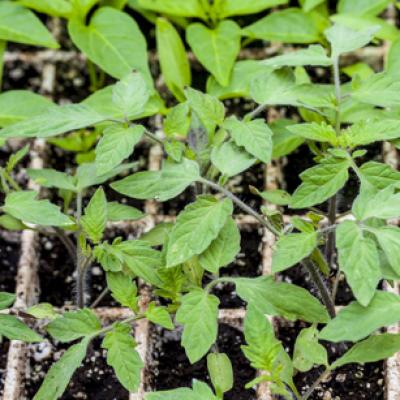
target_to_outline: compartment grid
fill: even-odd
[[[31,231],[23,231],[21,239],[21,255],[18,266],[16,307],[24,308],[37,302],[39,296],[38,257],[38,233]],[[46,50],[34,52],[6,52],[4,62],[9,63],[16,61],[43,66],[41,92],[50,98],[54,96],[57,70],[57,62],[67,63],[77,59],[84,62],[86,57],[75,51],[60,51]],[[8,356],[7,369],[2,400],[23,400],[25,372],[29,366],[28,346],[19,341],[11,341]],[[138,393],[128,395],[130,400],[143,400],[146,393],[151,353],[150,322],[141,319],[135,325],[135,337],[138,344],[138,350],[145,364],[142,375],[142,382]],[[175,217],[160,214],[159,203],[150,200],[145,202],[145,212],[149,215],[141,221],[130,223],[113,223],[108,225],[107,230],[118,228],[135,231],[137,229],[147,231],[160,222],[174,221]],[[386,391],[386,400],[400,400],[400,353],[386,361],[385,375]],[[272,249],[275,237],[264,228],[262,240],[262,275],[271,275]],[[282,185],[282,171],[280,163],[272,163],[266,166],[264,173],[264,190],[276,189]],[[132,312],[126,308],[110,307],[96,307],[95,312],[104,321],[113,321],[131,316]],[[220,309],[219,320],[234,327],[241,327],[245,312],[245,308]],[[387,46],[379,47],[370,46],[358,52],[350,58],[367,59],[378,63],[386,54]],[[40,169],[44,164],[45,143],[41,140],[36,140],[33,147],[31,167]],[[280,44],[258,50],[255,55],[254,50],[242,50],[240,57],[257,59],[276,54],[281,48]],[[152,145],[147,166],[151,171],[160,169],[163,153],[160,145]],[[384,158],[386,162],[398,169],[399,163],[397,151],[386,142],[383,147]],[[235,215],[235,219],[239,226],[249,226],[255,229],[260,228],[259,223],[252,217],[241,215]],[[273,400],[267,384],[261,384],[257,389],[257,400]],[[140,283],[141,307],[145,308],[151,298],[150,288]],[[161,119],[158,115],[155,120],[158,135],[162,136]],[[60,33],[60,21],[56,19],[51,27],[54,33]],[[400,328],[398,324],[387,330],[393,333],[400,333]],[[279,330],[279,318],[271,318],[275,328]],[[157,57],[154,52],[150,52],[150,62],[157,62]],[[399,288],[397,284],[395,288],[385,288],[399,294]],[[31,180],[28,188],[38,189]],[[196,62],[192,54],[191,61]],[[286,221],[290,216],[285,216]]]

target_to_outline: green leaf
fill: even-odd
[[[210,295],[205,291],[201,289],[194,289],[182,298],[182,303],[176,315],[176,321],[184,326],[184,329],[181,342],[189,359],[192,364],[198,361],[206,354],[217,339],[218,321],[218,311],[219,299],[213,295]]]
[[[337,8],[339,13],[344,13],[356,15],[363,15],[361,16],[370,15],[377,15],[384,11],[387,6],[391,3],[391,0],[371,0],[367,1],[361,0],[340,0]]]
[[[240,27],[234,22],[230,20],[226,20],[219,23],[215,29],[210,29],[200,23],[192,23],[187,29],[186,34],[187,40],[194,53],[201,63],[216,79],[222,86],[227,86],[230,80],[231,73],[237,56],[240,50],[240,44],[241,34]]]
[[[321,4],[325,2],[325,0],[304,0],[303,3],[302,7],[305,12],[308,12],[312,10]]]
[[[358,49],[363,47],[369,43],[373,38],[375,34],[380,28],[379,26],[373,26],[363,30],[359,31],[355,31],[342,25],[336,24],[331,27],[325,31],[325,35],[331,45],[332,49],[332,58],[334,59],[345,53],[351,52]]]
[[[156,31],[157,49],[159,57],[160,65],[163,77],[166,84],[169,89],[179,101],[184,101],[185,98],[184,93],[184,88],[191,85],[191,75],[190,64],[187,56],[185,47],[180,36],[172,24],[166,18],[158,18],[156,24]]]
[[[3,210],[12,216],[25,222],[39,225],[50,226],[63,226],[72,225],[73,221],[69,217],[62,213],[58,207],[47,200],[36,200],[37,193],[33,191],[20,191],[11,193],[6,196],[5,203],[3,207]]]
[[[219,268],[227,265],[233,261],[240,250],[240,239],[241,239],[239,230],[234,220],[228,217],[227,221],[219,233],[216,239],[213,240],[208,248],[202,253],[200,255],[198,259],[201,266],[206,270],[213,273],[218,273]]]
[[[139,389],[141,370],[144,366],[143,362],[136,350],[136,342],[130,334],[131,326],[120,323],[117,323],[112,330],[107,333],[102,343],[103,348],[107,349],[107,363],[113,368],[118,379],[127,390],[131,392],[135,392]]]
[[[127,75],[113,86],[112,93],[112,102],[118,109],[122,111],[125,118],[127,118],[131,115],[140,115],[143,113],[145,106],[149,99],[150,95],[150,90],[146,81],[141,73],[135,72]]]
[[[143,135],[144,131],[144,127],[140,125],[137,125],[127,128],[120,125],[112,125],[105,130],[101,139],[96,147],[96,163],[97,173],[100,175],[105,174],[120,164],[120,163],[131,155],[134,149],[135,145],[139,142]]]
[[[71,15],[73,10],[72,5],[68,1],[64,0],[20,0],[19,4],[25,7],[30,8],[36,11],[40,12],[56,17],[62,17],[67,18]]]
[[[33,398],[33,400],[56,400],[61,397],[69,383],[76,369],[80,367],[86,355],[87,348],[89,343],[89,339],[85,339],[80,342],[70,347],[57,362],[52,365],[38,391]]]
[[[370,334],[378,329],[397,323],[400,319],[400,296],[391,293],[382,291],[377,291],[369,305],[365,307],[355,301],[341,310],[336,317],[329,322],[319,335],[320,339],[336,342],[349,341],[356,342],[366,337]]]
[[[46,329],[52,337],[62,342],[69,342],[79,338],[91,336],[101,329],[101,324],[96,315],[89,309],[85,308],[77,311],[65,312],[63,316],[54,320],[48,324]]]
[[[137,208],[116,202],[108,202],[107,205],[107,217],[108,221],[120,221],[137,220],[142,218],[146,215],[139,210]]]
[[[172,321],[171,317],[166,307],[156,306],[155,302],[151,302],[145,312],[145,315],[148,320],[163,327],[167,329],[172,330],[174,329],[174,325]]]
[[[207,93],[220,99],[226,99],[240,97],[248,97],[250,92],[250,84],[256,75],[262,72],[266,73],[270,73],[271,69],[262,65],[258,61],[252,60],[246,60],[242,61],[239,61],[234,65],[229,84],[225,86],[220,85],[213,76],[209,76],[207,83]]]
[[[370,144],[378,141],[382,141],[396,139],[400,137],[397,120],[393,119],[368,119],[366,120],[360,120],[342,132],[342,138],[346,146],[353,147]]]
[[[389,358],[396,353],[400,351],[400,335],[385,333],[378,335],[374,335],[363,341],[356,344],[341,357],[332,364],[332,368],[336,369],[344,365],[352,363],[357,363],[361,364],[374,362]]]
[[[11,90],[0,94],[0,127],[5,127],[19,122],[43,113],[49,109],[56,107],[53,102],[42,96],[26,90]],[[24,103],[24,107],[19,106]]]
[[[149,85],[152,86],[152,82],[147,59],[147,47],[145,39],[134,19],[124,12],[108,7],[100,7],[93,15],[88,26],[84,25],[79,19],[74,19],[69,22],[68,29],[70,35],[75,45],[93,62],[106,72],[115,78],[122,79],[135,69],[142,73]]]
[[[290,359],[285,351],[281,342],[275,338],[273,327],[264,314],[251,305],[247,310],[244,325],[244,330],[246,345],[242,346],[242,350],[246,357],[250,361],[253,368],[262,370],[270,373],[272,381],[283,381],[289,384],[292,384],[293,367]]]
[[[232,201],[228,199],[219,200],[212,196],[208,195],[199,196],[195,202],[188,205],[177,217],[176,223],[169,236],[166,259],[167,267],[172,267],[188,260],[193,256],[201,254],[207,249],[214,239],[216,239],[224,226],[229,216],[233,211]]]
[[[67,132],[92,126],[107,119],[107,117],[98,113],[86,105],[80,104],[75,104],[63,106],[52,107],[45,112],[7,127],[0,130],[0,138],[35,137],[45,138],[59,135]]]
[[[186,98],[190,107],[196,114],[206,129],[209,135],[213,134],[217,126],[221,125],[223,123],[225,115],[225,109],[223,103],[219,101],[216,97],[209,95],[203,93],[197,90],[188,87],[185,91]]]
[[[163,245],[173,227],[173,223],[165,222],[161,222],[149,231],[143,234],[140,238],[141,240],[145,241],[151,245],[152,246],[158,246]]]
[[[396,107],[400,106],[400,85],[399,81],[389,74],[385,73],[380,73],[378,74],[374,74],[359,84],[352,92],[352,97],[361,102],[381,107]]]
[[[293,366],[298,370],[302,372],[308,371],[314,367],[314,365],[321,365],[328,366],[328,357],[326,349],[322,345],[318,343],[318,331],[315,326],[308,328],[302,329],[296,339],[293,357]]]
[[[327,124],[324,122],[320,123],[313,122],[307,123],[292,125],[288,126],[287,129],[294,134],[309,140],[320,142],[326,142],[330,143],[334,146],[337,146],[338,141],[335,130],[332,126]]]
[[[119,181],[112,183],[111,186],[114,190],[127,196],[139,199],[148,199],[153,198],[159,201],[165,201],[175,197],[185,190],[191,184],[200,178],[199,165],[194,161],[184,158],[181,163],[166,161],[160,171],[150,171],[140,172],[127,177]]]
[[[2,1],[0,4],[0,38],[1,40],[54,48],[58,48],[59,46],[47,29],[37,17],[29,10],[13,2],[7,1]]]
[[[368,230],[374,234],[380,246],[384,252],[389,263],[392,268],[396,273],[400,274],[400,229],[396,227],[392,226],[385,226],[378,228],[368,228]]]
[[[398,77],[400,74],[400,38],[393,42],[388,53],[386,63],[386,67],[387,73],[393,76]]]
[[[339,225],[336,232],[339,257],[339,264],[346,277],[347,281],[352,289],[355,296],[362,305],[367,306],[373,297],[381,276],[381,272],[379,266],[379,255],[375,244],[373,240],[364,236],[362,231],[354,221],[345,221]]]
[[[207,357],[207,366],[210,378],[217,395],[221,396],[225,393],[229,391],[233,388],[234,381],[232,364],[227,354],[223,353],[210,353]]]
[[[273,255],[272,265],[272,269],[274,273],[283,271],[295,265],[311,254],[317,245],[317,232],[306,233],[296,233],[285,235],[280,237],[276,244],[276,248]]]
[[[164,121],[164,129],[166,136],[171,137],[176,135],[186,137],[188,133],[190,127],[189,106],[187,102],[181,103],[171,108]]]
[[[320,34],[317,26],[312,17],[301,10],[297,8],[290,8],[285,10],[274,12],[248,26],[243,29],[243,33],[251,38],[272,41],[278,41],[286,43],[309,43],[318,42],[320,39]]]
[[[260,12],[266,9],[274,7],[280,5],[287,4],[289,0],[253,0],[250,2],[245,2],[234,0],[226,0],[222,2],[220,11],[219,11],[218,15],[221,19],[237,15],[242,15],[255,14]]]
[[[176,162],[181,162],[186,148],[185,144],[177,140],[172,140],[164,143],[164,149],[167,154],[170,158]]]
[[[239,296],[253,307],[257,308],[259,312],[273,316],[282,316],[290,320],[294,320],[299,319],[313,323],[330,321],[326,310],[319,301],[306,290],[300,287],[290,284],[277,282],[271,277],[261,277],[257,278],[231,278],[236,285],[237,292]]]
[[[16,298],[16,295],[11,293],[4,292],[0,292],[0,310],[4,309],[8,307],[13,304]]]
[[[102,239],[104,231],[106,227],[107,219],[107,202],[104,191],[100,186],[92,197],[88,205],[85,209],[85,213],[81,219],[82,228],[86,234],[93,243],[98,243]]]
[[[31,315],[36,318],[39,319],[45,319],[54,320],[54,319],[59,317],[60,315],[55,310],[53,306],[49,303],[40,303],[34,305],[30,307],[26,310],[27,314]]]
[[[48,168],[42,169],[28,169],[27,172],[29,177],[35,181],[38,185],[43,186],[49,188],[55,188],[73,191],[76,192],[76,187],[74,178],[63,172]]]
[[[279,159],[279,158],[289,154],[304,143],[304,139],[295,135],[287,129],[290,125],[294,124],[294,121],[286,119],[282,119],[272,122],[270,126],[273,132],[273,159]]]
[[[282,206],[287,205],[291,202],[291,197],[289,193],[288,193],[284,190],[278,189],[261,192],[257,189],[253,187],[250,187],[252,191],[252,193],[254,193],[258,195],[269,202],[273,204]]]
[[[228,131],[237,145],[245,148],[247,152],[265,163],[271,162],[272,154],[272,137],[273,133],[263,119],[258,119],[250,121],[240,121],[234,116],[224,121],[223,127]]]
[[[10,155],[7,161],[5,170],[7,171],[5,172],[11,173],[15,168],[25,157],[29,152],[30,148],[30,145],[26,145],[14,153]]]
[[[321,163],[307,170],[301,174],[302,184],[297,188],[292,197],[291,208],[304,208],[319,204],[330,198],[340,190],[344,186],[348,179],[348,169],[350,165],[350,161],[347,159],[338,159],[334,157],[327,157],[321,161]]]
[[[211,155],[211,160],[214,166],[225,175],[229,177],[237,175],[251,167],[257,160],[242,148],[237,146],[233,141],[229,141],[213,147]]]
[[[379,191],[371,187],[362,187],[360,195],[355,200],[353,204],[352,211],[355,217],[360,221],[366,220],[370,218],[388,219],[396,217],[400,215],[400,209],[399,205],[400,197],[400,193],[395,193],[395,189],[392,185]]]
[[[163,14],[168,14],[176,16],[185,17],[198,17],[203,19],[207,19],[205,12],[201,4],[198,0],[182,0],[178,1],[174,0],[139,0],[139,6],[145,9],[157,12]]]
[[[0,335],[5,337],[11,340],[20,340],[26,342],[39,342],[44,341],[42,337],[28,327],[16,317],[12,315],[0,314]]]
[[[361,177],[361,181],[367,182],[372,185],[377,189],[383,189],[387,187],[400,181],[400,172],[396,171],[389,165],[373,161],[368,161],[370,162],[365,163],[359,168],[359,172]]]
[[[318,45],[312,45],[307,48],[295,51],[285,54],[267,59],[261,62],[263,65],[270,66],[276,68],[287,66],[328,66],[332,65],[332,61],[326,54],[326,52],[322,46]]]
[[[121,304],[122,306],[127,307],[134,311],[137,311],[138,305],[137,288],[131,277],[120,272],[108,272],[106,275],[107,282],[107,286],[110,290],[113,298]]]
[[[26,229],[26,225],[24,224],[18,219],[6,214],[0,216],[0,226],[7,230],[13,231],[21,231],[25,229]]]
[[[204,400],[199,398],[191,389],[187,388],[179,388],[173,390],[163,391],[151,393],[146,394],[145,399],[146,400]]]

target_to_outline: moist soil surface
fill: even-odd
[[[101,348],[101,339],[96,339],[89,345],[87,355],[82,365],[75,373],[63,396],[59,399],[64,400],[86,399],[91,400],[127,400],[129,395],[127,391],[120,385],[111,367],[106,364],[106,351]],[[39,388],[45,375],[53,363],[59,359],[68,347],[65,345],[54,346],[47,342],[31,346],[30,357],[30,370],[28,371],[25,391],[27,399],[32,399]]]
[[[210,384],[206,363],[206,357],[192,365],[187,358],[184,350],[180,343],[181,329],[169,331],[155,327],[152,333],[153,357],[152,364],[149,369],[150,379],[149,384],[153,390],[167,390],[182,387],[191,387],[193,379],[201,380]],[[233,365],[235,382],[234,388],[225,395],[224,399],[229,400],[254,400],[255,396],[254,390],[245,390],[244,385],[255,378],[255,370],[252,369],[241,351],[240,347],[244,342],[244,338],[241,331],[227,324],[219,324],[219,334],[217,343],[218,351],[227,353]]]
[[[3,291],[13,293],[15,292],[17,271],[20,254],[20,233],[16,232],[12,232],[0,230],[0,291]]]
[[[369,400],[373,398],[375,400],[384,400],[384,361],[379,362],[371,363],[362,365],[356,364],[349,364],[337,369],[324,381],[320,385],[309,398],[311,400],[349,400]],[[304,322],[296,322],[294,323],[286,323],[285,326],[280,326],[278,332],[278,337],[282,342],[287,352],[292,356],[296,338],[302,328],[308,327]],[[294,379],[296,386],[303,395],[323,372],[323,367],[317,367],[305,373],[298,373]],[[331,362],[338,358],[351,347],[351,343],[346,343],[338,345],[322,341],[321,343],[327,348],[329,360]]]

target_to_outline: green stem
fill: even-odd
[[[2,40],[0,40],[0,93],[2,90],[3,79],[4,65],[4,57],[6,49],[7,43],[6,41]]]
[[[164,145],[164,141],[148,130],[146,129],[144,133],[145,133],[145,135],[152,139],[154,141],[161,145]]]
[[[90,91],[94,92],[97,90],[98,86],[98,82],[96,69],[94,63],[88,59],[87,62],[88,71],[91,85],[90,86]]]
[[[92,335],[92,338],[106,333],[112,330],[116,324],[120,323],[121,324],[127,324],[145,318],[145,315],[143,314],[140,314],[132,316],[120,321],[117,321],[108,326],[103,328]]]
[[[85,271],[83,268],[83,256],[81,247],[80,243],[80,239],[81,229],[79,229],[76,234],[76,280],[77,300],[77,304],[79,308],[83,308],[85,304],[85,292],[84,288],[85,282]],[[76,217],[77,223],[79,226],[82,215],[82,192],[78,192],[76,199]]]
[[[23,190],[21,188],[18,184],[12,177],[9,172],[4,171],[4,176],[5,178],[15,191],[19,191]]]

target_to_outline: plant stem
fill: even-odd
[[[308,390],[303,397],[302,400],[307,400],[314,391],[323,380],[327,378],[331,374],[331,370],[330,369],[326,369],[317,379]]]
[[[144,133],[145,133],[145,135],[152,139],[154,141],[161,145],[164,145],[164,141],[148,130],[146,129]]]
[[[106,287],[93,302],[90,306],[90,308],[95,308],[104,298],[110,291],[111,290],[107,287]]]
[[[302,265],[304,266],[310,275],[313,281],[317,287],[321,295],[322,300],[331,318],[334,318],[336,315],[335,306],[333,301],[329,290],[323,280],[317,268],[313,262],[309,259],[302,260]]]
[[[265,218],[243,202],[236,196],[228,190],[216,183],[211,181],[204,178],[200,178],[200,182],[201,182],[222,193],[227,197],[231,199],[236,205],[248,214],[252,216],[258,220],[261,224],[278,237],[281,236],[281,232],[276,228],[267,220]]]
[[[3,79],[4,61],[4,57],[6,49],[7,43],[6,41],[2,40],[0,40],[0,92],[2,91]]]
[[[68,252],[71,257],[76,263],[76,256],[77,252],[76,247],[74,244],[66,234],[63,230],[58,227],[55,227],[54,230],[55,234],[65,246]]]
[[[76,280],[77,300],[77,304],[79,308],[83,308],[85,304],[84,288],[85,272],[83,268],[83,257],[82,250],[80,244],[80,236],[81,230],[79,229],[76,234]],[[82,192],[78,192],[76,199],[76,219],[79,226],[82,215]]]

